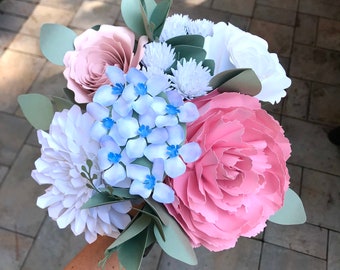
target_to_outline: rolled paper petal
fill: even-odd
[[[179,150],[179,153],[185,162],[193,162],[197,160],[200,156],[202,152],[202,151],[198,143],[194,142],[184,144]]]
[[[164,161],[164,168],[165,172],[169,177],[173,178],[177,177],[181,175],[185,172],[186,168],[186,166],[183,162],[179,156],[175,156],[177,157],[170,158]]]
[[[104,171],[103,175],[103,179],[110,185],[112,186],[116,186],[119,182],[123,181],[126,177],[126,173],[124,167],[120,164],[116,163],[118,164],[113,164],[111,167]]]
[[[145,139],[143,138],[138,138],[134,139],[129,139],[126,145],[126,152],[129,158],[134,159],[143,157],[144,153],[144,151],[147,145]]]
[[[152,196],[153,199],[161,203],[171,203],[174,201],[175,195],[175,194],[172,188],[169,186],[165,184],[160,182],[161,183],[156,183]]]
[[[132,182],[130,187],[129,192],[132,195],[138,195],[144,198],[148,198],[151,195],[152,189],[146,189],[144,183],[136,180]]]
[[[180,107],[180,112],[178,113],[179,121],[185,123],[191,122],[195,120],[199,117],[199,113],[197,109],[196,105],[190,102],[186,102],[185,104]]]
[[[59,228],[62,229],[66,228],[73,220],[75,217],[75,209],[71,208],[69,208],[61,215],[56,219]]]
[[[127,215],[119,215],[117,218],[117,213],[113,214],[114,213],[110,212],[110,220],[112,224],[117,227],[117,228],[122,230],[122,229],[126,228],[131,221],[131,218]],[[117,203],[113,204],[114,205]]]
[[[146,179],[146,176],[150,174],[150,169],[144,166],[136,164],[130,164],[126,166],[127,176],[128,177],[134,180],[136,180],[142,182]]]

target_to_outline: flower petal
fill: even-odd
[[[138,138],[136,139],[131,139],[127,142],[126,147],[126,152],[129,158],[134,159],[143,157],[144,153],[144,151],[147,145],[145,139],[143,138]]]
[[[197,160],[200,156],[202,152],[202,151],[198,143],[194,142],[190,142],[190,143],[185,144],[179,149],[179,153],[185,162],[193,162]]]
[[[171,203],[174,201],[175,195],[174,190],[169,186],[163,183],[156,183],[154,189],[152,196],[153,199],[161,203]]]
[[[179,108],[180,110],[179,114],[178,112],[179,121],[184,123],[191,122],[195,120],[199,117],[199,113],[197,108],[196,105],[190,102],[187,102]]]
[[[144,186],[143,182],[137,181],[133,181],[130,187],[129,192],[132,195],[138,195],[144,198],[148,198],[151,194],[152,190],[150,189],[145,188],[145,184]]]
[[[103,175],[102,175],[104,179],[109,185],[114,186],[121,181],[123,181],[126,177],[126,173],[124,167],[120,164],[114,164],[114,165],[105,171],[104,171]]]
[[[146,176],[150,174],[150,169],[144,166],[136,164],[128,164],[126,168],[127,172],[127,176],[132,179],[135,180],[142,182],[146,179]]]
[[[185,172],[186,168],[186,166],[181,159],[177,156],[176,157],[170,158],[164,161],[164,168],[166,173],[169,177],[173,178],[177,177],[181,175]]]

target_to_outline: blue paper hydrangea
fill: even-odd
[[[96,120],[91,129],[91,137],[100,143],[101,148],[98,152],[98,159],[103,178],[108,185],[115,187],[129,188],[130,194],[146,198],[150,196],[157,201],[163,203],[171,203],[174,199],[174,191],[162,181],[167,176],[174,178],[184,173],[186,169],[185,162],[193,162],[199,158],[201,150],[196,142],[185,143],[185,123],[196,120],[199,114],[196,106],[190,102],[184,102],[181,95],[172,89],[168,77],[164,74],[157,74],[147,77],[142,71],[132,68],[126,74],[116,66],[108,66],[106,73],[112,84],[101,86],[96,92],[91,103],[87,104],[87,110]]]

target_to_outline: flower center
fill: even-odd
[[[111,163],[115,164],[120,162],[119,161],[121,160],[121,154],[117,153],[110,152],[108,155],[108,159]]]
[[[146,178],[143,183],[146,189],[152,190],[154,187],[156,183],[156,180],[154,176],[152,175],[147,175]]]
[[[116,83],[113,87],[112,85],[112,94],[117,95],[121,95],[124,89],[124,85],[120,83]]]
[[[108,117],[107,117],[103,119],[102,122],[103,126],[108,130],[110,130],[115,123],[114,120]]]
[[[167,153],[169,157],[170,158],[171,158],[175,157],[179,155],[178,151],[181,146],[179,145],[169,145],[167,148]]]
[[[134,88],[137,95],[146,95],[147,93],[147,88],[146,84],[142,83],[138,83]]]
[[[141,125],[138,130],[137,132],[140,136],[140,137],[144,138],[148,136],[152,131],[148,125],[147,126],[143,125]]]
[[[178,108],[173,105],[169,104],[167,104],[166,107],[166,113],[170,115],[175,115],[179,113],[180,111]]]

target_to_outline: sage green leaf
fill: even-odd
[[[119,236],[112,244],[108,247],[106,252],[111,252],[109,251],[113,249],[120,246],[120,245],[134,237],[146,229],[149,225],[152,220],[150,216],[143,214],[142,214],[135,219],[130,224]]]
[[[140,2],[139,0],[122,0],[121,3],[121,10],[122,16],[126,25],[134,32],[138,35],[141,36],[146,34],[146,32],[144,26],[143,20],[140,7],[141,7]]]
[[[211,76],[213,76],[215,67],[215,61],[211,59],[205,59],[202,64],[203,67],[207,67],[209,70]]]
[[[187,236],[182,230],[174,219],[169,216],[169,225],[163,225],[163,229],[165,236],[165,242],[162,238],[158,230],[157,226],[154,226],[154,234],[158,243],[165,252],[170,256],[174,258],[190,265],[197,265],[197,258],[195,253]]]
[[[157,5],[157,3],[153,0],[141,0],[140,2],[142,6],[148,20],[149,21],[153,11]]]
[[[121,188],[113,187],[111,191],[111,194],[122,198],[129,198],[127,199],[137,198],[137,196],[133,195],[132,196],[129,192],[129,189],[125,188]]]
[[[54,106],[56,112],[57,111],[61,111],[65,109],[69,109],[74,105],[70,100],[59,97],[54,96],[53,98],[52,96],[52,102]]]
[[[31,94],[26,94],[18,96],[18,102],[23,113],[26,118],[30,123],[33,127],[37,129],[48,130],[52,121],[54,114],[53,106],[51,100],[45,96],[40,94],[33,93]]]
[[[203,62],[205,59],[206,55],[206,51],[203,49],[195,46],[187,45],[177,45],[173,47],[175,49],[176,59],[179,60],[183,58],[187,60],[187,61],[191,59],[189,58],[192,58],[198,62],[196,63]]]
[[[165,237],[162,226],[162,223],[160,219],[157,215],[155,215],[153,210],[150,206],[146,204],[143,209],[136,210],[147,215],[151,217],[154,222],[154,223],[157,227],[163,240],[165,240]]]
[[[67,51],[74,51],[74,40],[77,35],[74,31],[62,25],[56,24],[43,24],[40,31],[40,48],[44,56],[51,62],[57,65],[64,65],[63,60],[64,56]]]
[[[116,198],[107,192],[98,192],[91,196],[91,197],[87,202],[83,204],[82,209],[90,208],[99,206],[104,205],[111,204],[117,202],[124,201],[125,199]]]
[[[214,76],[211,80],[209,84],[214,89],[218,88],[219,92],[238,92],[249,95],[254,96],[258,94],[261,90],[262,86],[260,81],[255,73],[252,69],[230,69],[232,70],[227,70],[220,73]]]
[[[161,34],[164,24],[169,12],[170,8],[172,4],[172,0],[163,0],[157,4],[152,13],[150,19],[150,24],[154,25],[153,37],[156,41],[158,38]]]
[[[168,225],[169,223],[169,218],[171,218],[168,214],[167,212],[162,205],[151,198],[147,198],[145,201],[152,209],[157,215],[160,219],[164,225]]]
[[[144,27],[146,34],[147,35],[149,40],[153,41],[153,26],[151,27],[150,23],[149,25],[149,20],[148,16],[146,12],[147,7],[142,3],[145,3],[144,0],[141,0],[140,7],[142,17],[143,21]],[[150,2],[152,2],[151,0]]]
[[[93,30],[98,31],[100,29],[101,25],[96,25],[92,27]]]
[[[134,237],[125,242],[121,244],[117,250],[118,250],[118,258],[121,265],[127,270],[137,270],[140,268],[144,253],[147,243],[149,230],[147,229],[146,229]]]
[[[73,104],[77,104],[84,112],[86,109],[86,104],[80,104],[75,101],[75,95],[73,91],[67,88],[65,88],[63,89],[66,96]]]
[[[203,48],[204,44],[204,37],[200,35],[180,35],[167,40],[166,43],[172,45],[170,46],[184,45],[188,45],[196,47]]]
[[[272,222],[283,225],[293,225],[302,224],[306,222],[306,215],[302,202],[300,198],[293,190],[289,188],[285,194],[283,207],[268,219]]]

